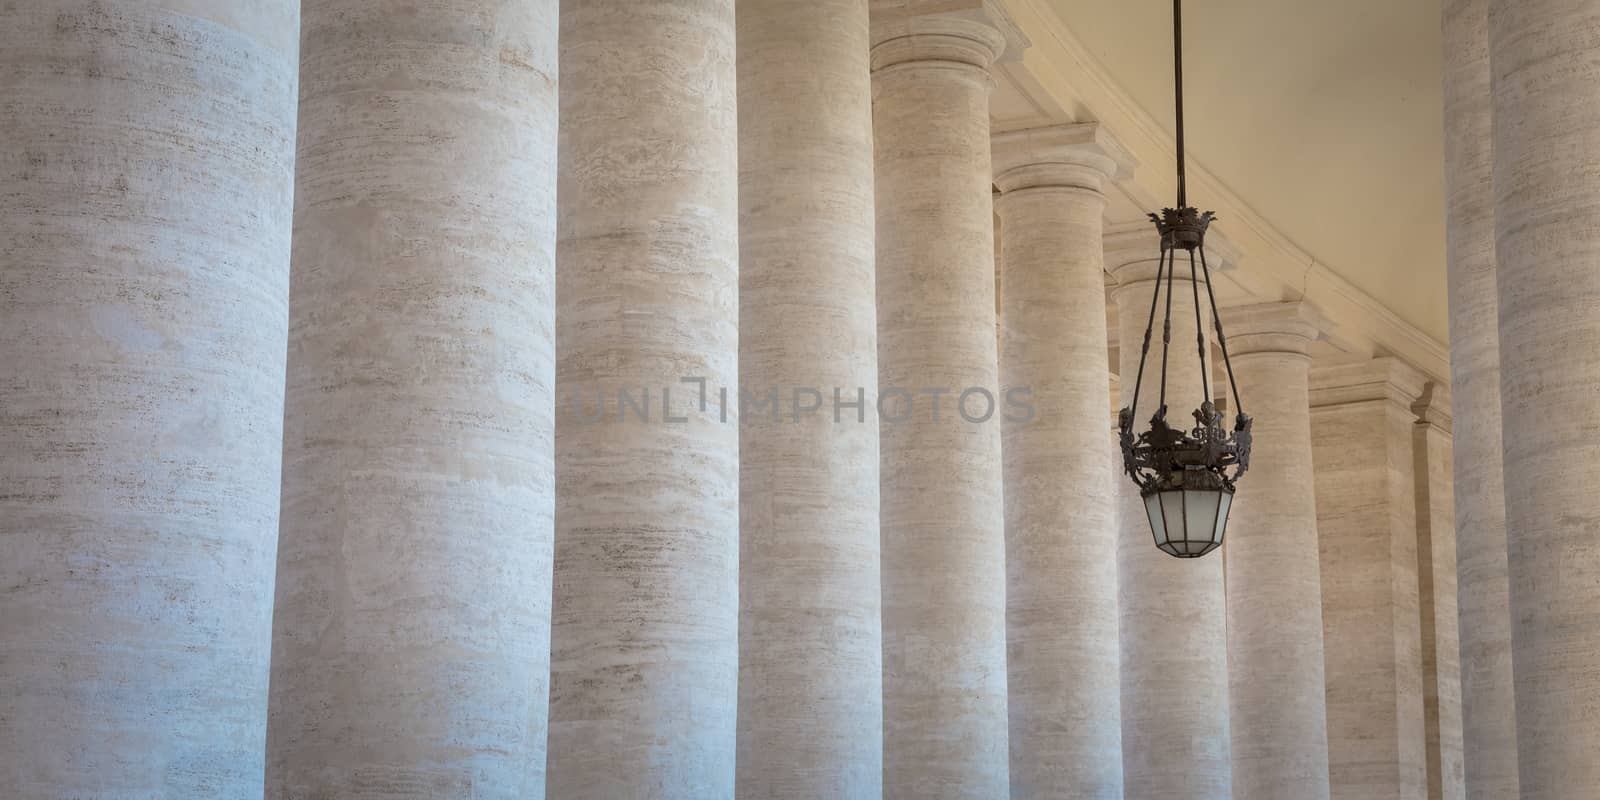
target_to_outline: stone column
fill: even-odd
[[[298,3],[287,0],[96,2],[89,0],[13,0],[0,8],[0,275],[0,796],[22,800],[70,797],[260,797],[266,724],[274,550],[277,536],[294,151]]]
[[[1227,587],[1232,759],[1235,800],[1317,799],[1329,797],[1328,737],[1324,689],[1324,658],[1316,502],[1314,487],[1309,393],[1310,345],[1318,338],[1318,315],[1305,303],[1293,302],[1227,309],[1222,314],[1243,407],[1255,420],[1251,468],[1241,482],[1227,530]]]
[[[857,800],[882,798],[882,656],[879,549],[879,511],[876,319],[874,292],[873,168],[868,0],[739,0],[737,17],[740,160],[740,379],[747,391],[763,396],[775,388],[789,408],[781,418],[753,412],[744,418],[740,442],[740,579],[738,794],[743,797]]]
[[[990,64],[1008,49],[1010,24],[987,3],[901,0],[874,3],[872,23],[876,178],[877,283],[881,411],[881,502],[886,798],[996,798],[1008,795],[1004,526],[999,416],[1007,411],[998,389],[989,108]]]
[[[1592,796],[1600,778],[1600,620],[1600,500],[1593,475],[1600,453],[1595,425],[1600,416],[1600,270],[1600,237],[1592,217],[1600,192],[1592,154],[1600,150],[1600,82],[1596,82],[1595,43],[1600,37],[1600,5],[1579,0],[1490,0],[1489,24],[1494,96],[1494,183],[1505,487],[1520,783],[1523,800],[1570,800]]]
[[[562,4],[557,347],[556,526],[548,794],[563,800],[627,798],[731,798],[734,794],[738,643],[738,408],[738,190],[734,0],[579,0]]]
[[[1518,775],[1501,438],[1500,362],[1495,267],[1491,73],[1488,48],[1488,0],[1448,0],[1444,5],[1445,152],[1448,195],[1447,230],[1450,321],[1451,392],[1454,406],[1454,493],[1459,581],[1459,617],[1465,790],[1468,800],[1498,800],[1518,796]]]
[[[1221,553],[1197,560],[1176,559],[1157,549],[1137,487],[1119,471],[1116,484],[1121,509],[1116,551],[1120,589],[1122,753],[1126,796],[1143,800],[1228,800],[1231,796],[1227,646],[1225,636],[1226,603]],[[1136,386],[1141,344],[1151,305],[1160,251],[1155,228],[1141,224],[1136,228],[1106,237],[1106,262],[1118,284],[1113,296],[1118,308],[1122,406],[1129,406]],[[1172,285],[1172,339],[1167,392],[1170,419],[1176,426],[1188,422],[1202,401],[1204,376],[1195,344],[1197,322],[1186,252]],[[1136,423],[1142,429],[1160,406],[1162,307],[1157,309],[1155,334],[1145,372]],[[1224,264],[1208,250],[1212,270],[1220,270]]]
[[[1419,373],[1395,359],[1382,359],[1312,370],[1312,439],[1321,566],[1331,797],[1337,800],[1420,800],[1427,797],[1427,779],[1420,599],[1412,404],[1422,395],[1426,382]]]
[[[1430,800],[1460,800],[1464,799],[1457,585],[1457,550],[1452,491],[1450,398],[1445,387],[1432,382],[1412,409],[1417,418],[1413,431],[1419,563],[1419,588],[1423,656],[1424,710]]]
[[[1012,798],[1122,798],[1121,741],[1113,480],[1118,462],[1105,457],[1104,412],[1109,385],[1105,359],[1107,338],[1103,248],[1104,182],[1131,169],[1132,158],[1098,125],[1088,123],[995,135],[993,153],[1004,245],[1001,273],[1001,385],[1031,393],[1034,418],[1008,414],[1002,422],[1005,488],[1010,772]]]
[[[267,796],[350,796],[406,790],[434,796],[543,797],[553,491],[556,2],[448,0],[398,14],[382,0],[312,0],[304,4],[298,174],[286,421],[283,519],[277,582]]]

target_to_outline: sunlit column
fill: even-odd
[[[1329,797],[1322,612],[1309,393],[1310,347],[1319,336],[1317,313],[1298,301],[1226,309],[1224,327],[1244,410],[1254,419],[1252,460],[1233,505],[1227,530],[1228,641],[1234,800],[1312,800]]]
[[[1451,378],[1453,406],[1454,494],[1459,586],[1460,670],[1466,798],[1473,800],[1500,800],[1518,795],[1518,773],[1502,455],[1498,303],[1496,292],[1491,73],[1488,43],[1488,0],[1449,0],[1444,3],[1444,135],[1448,197],[1447,226]]]
[[[874,291],[873,167],[868,0],[738,0],[740,183],[740,377],[745,389],[762,396],[776,389],[785,407],[782,413],[746,415],[740,441],[740,623],[738,795],[749,798],[875,800],[882,797],[882,654],[880,584],[876,318]]]
[[[536,0],[509,9],[489,0],[446,0],[398,14],[385,0],[307,0],[303,5],[302,80],[286,422],[283,519],[277,581],[267,797],[349,797],[406,790],[436,796],[533,799],[543,796],[551,570],[557,2]]]
[[[1118,462],[1105,456],[1104,416],[1108,385],[1103,224],[1106,182],[1130,170],[1132,158],[1097,124],[1062,126],[995,135],[993,153],[1004,246],[1001,273],[1001,379],[1005,388],[1029,393],[1036,413],[1030,418],[1008,416],[1002,423],[1005,483],[1011,798],[1122,798],[1114,477]]]
[[[548,793],[559,800],[634,798],[725,800],[734,796],[738,644],[738,410],[716,400],[725,389],[738,397],[738,163],[734,0],[569,0],[561,3],[560,114],[557,315],[556,525]],[[609,410],[593,421],[576,407],[598,400]],[[622,407],[624,393],[644,410]]]
[[[1600,206],[1600,175],[1593,155],[1600,151],[1600,5],[1586,0],[1490,0],[1488,16],[1494,99],[1493,147],[1503,453],[1520,786],[1523,800],[1576,800],[1592,796],[1600,782],[1600,598],[1600,498],[1594,471],[1600,459],[1600,390],[1600,229],[1595,224],[1595,209]]]
[[[1004,526],[998,384],[989,110],[990,64],[1021,41],[1006,20],[981,1],[914,0],[875,5],[872,19],[875,152],[877,188],[877,284],[880,394],[884,395],[881,443],[885,798],[991,800],[1008,796]],[[987,392],[996,405],[986,409],[982,395],[965,396],[969,388]]]
[[[277,541],[293,196],[300,3],[289,0],[13,0],[0,4],[0,798],[10,799],[262,797],[274,556]]]

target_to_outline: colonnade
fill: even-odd
[[[1226,334],[1257,445],[1222,556],[1183,562],[1161,554],[1107,444],[1108,337],[1119,341],[1118,392],[1130,400],[1159,251],[1153,231],[1104,227],[1108,191],[1137,165],[1107,128],[1090,122],[995,134],[988,127],[992,69],[1028,46],[998,3],[981,0],[580,0],[445,0],[397,9],[377,0],[18,0],[0,15],[0,442],[0,794],[7,797],[1134,798],[1141,800],[1464,798],[1578,800],[1600,783],[1600,652],[1592,480],[1600,291],[1589,211],[1600,187],[1580,155],[1600,150],[1600,96],[1590,63],[1600,12],[1577,0],[1450,0],[1445,8],[1452,358],[1449,387],[1393,357],[1317,362],[1326,319],[1302,299],[1223,309],[1224,331],[1177,302],[1166,396],[1181,419],[1211,381],[1189,343]],[[1107,273],[1120,331],[1107,331]],[[1180,271],[1176,296],[1205,293]],[[1151,360],[1141,408],[1155,410]],[[1212,270],[1232,267],[1219,235]]]

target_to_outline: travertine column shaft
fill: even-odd
[[[993,150],[1003,237],[1001,320],[1001,385],[1031,391],[1034,419],[1009,414],[1003,421],[1007,571],[1007,622],[1011,798],[1122,799],[1121,742],[1113,481],[1116,461],[1106,459],[1104,421],[1109,385],[1105,359],[1107,338],[1103,232],[1104,183],[1131,161],[1097,124],[1066,126],[996,135]]]
[[[1423,394],[1423,376],[1394,359],[1385,358],[1354,364],[1312,370],[1312,439],[1320,546],[1331,795],[1336,800],[1422,800],[1427,797],[1427,777],[1418,550],[1412,404]]]
[[[1600,151],[1600,71],[1595,44],[1600,40],[1600,4],[1578,0],[1490,0],[1489,21],[1494,97],[1494,183],[1505,487],[1520,783],[1523,800],[1575,800],[1592,797],[1600,780],[1600,585],[1600,497],[1594,476],[1600,457],[1600,391],[1600,232],[1594,224],[1600,189],[1594,154]]]
[[[558,316],[557,497],[548,793],[562,800],[633,798],[721,800],[734,796],[738,602],[738,410],[716,400],[725,389],[737,404],[738,200],[734,0],[573,0],[562,3]],[[596,422],[584,411],[599,398],[608,411]],[[624,404],[623,394],[644,405],[642,414]]]
[[[308,0],[304,5],[299,149],[286,423],[283,516],[277,585],[267,791],[268,797],[344,797],[398,792],[491,798],[542,797],[551,564],[556,63],[556,3],[455,0],[420,5],[401,15],[385,0]]]
[[[1119,471],[1116,484],[1121,509],[1116,553],[1120,588],[1122,754],[1126,797],[1144,800],[1228,800],[1231,796],[1227,653],[1225,634],[1226,603],[1221,553],[1197,560],[1176,559],[1157,549],[1137,487]],[[1150,311],[1160,249],[1155,229],[1144,227],[1108,236],[1106,259],[1118,284],[1113,297],[1118,307],[1122,406],[1129,406],[1136,388],[1142,338]],[[1168,420],[1177,428],[1191,423],[1203,399],[1203,374],[1196,345],[1197,322],[1186,252],[1172,283],[1172,335],[1167,384]],[[1137,409],[1136,430],[1143,430],[1160,405],[1162,325],[1167,287],[1162,280],[1162,307],[1156,310],[1155,330]],[[1218,271],[1221,260],[1212,257],[1210,267]],[[1204,304],[1206,287],[1198,286]]]
[[[745,389],[759,397],[776,388],[786,410],[778,416],[752,413],[744,418],[740,441],[740,635],[737,794],[753,798],[877,800],[882,796],[882,653],[879,554],[878,418],[872,406],[877,380],[870,50],[868,0],[738,0],[740,181],[740,377]],[[817,392],[801,396],[798,419],[792,406],[796,390]]]
[[[1501,800],[1518,795],[1518,775],[1501,438],[1500,362],[1495,267],[1491,73],[1488,48],[1488,0],[1446,0],[1443,11],[1448,273],[1450,320],[1451,391],[1454,409],[1454,496],[1457,539],[1462,719],[1466,798],[1470,800]]]
[[[1008,793],[1005,643],[1005,557],[998,385],[989,124],[990,64],[1007,47],[996,18],[977,1],[968,12],[918,14],[918,3],[874,3],[873,48],[880,393],[884,396],[881,447],[885,797],[891,800],[1005,797]],[[998,405],[984,422],[968,422],[959,411],[960,395],[973,386],[990,392]],[[980,418],[985,410],[981,396],[968,397],[968,413]]]
[[[1413,428],[1423,657],[1424,704],[1429,800],[1463,800],[1464,796],[1457,589],[1457,551],[1452,490],[1450,401],[1446,388],[1431,382],[1423,397],[1412,408],[1418,419]]]
[[[274,548],[277,536],[293,174],[298,8],[292,0],[181,1],[15,0],[0,4],[0,391],[0,798],[33,800],[79,797],[156,798],[260,797],[266,720]]]
[[[1329,797],[1328,748],[1324,686],[1324,657],[1317,520],[1313,470],[1309,392],[1310,346],[1318,336],[1316,312],[1302,303],[1281,303],[1224,310],[1224,325],[1244,410],[1253,417],[1254,445],[1250,470],[1241,482],[1227,529],[1228,640],[1234,800],[1315,800]]]

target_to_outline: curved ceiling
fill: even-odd
[[[1207,0],[1184,5],[1188,153],[1303,250],[1440,343],[1447,339],[1445,272],[1440,0]],[[1170,3],[1165,0],[1049,0],[1056,15],[1135,102],[1170,132],[1173,128]],[[1190,200],[1204,206],[1203,195]]]

